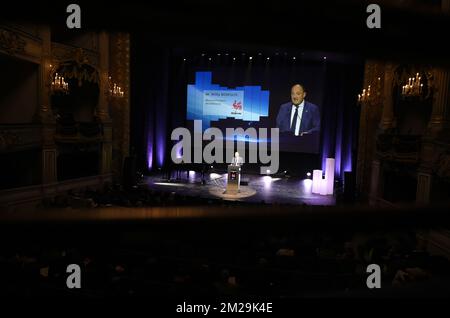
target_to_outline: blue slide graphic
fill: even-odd
[[[261,86],[244,86],[232,88],[223,87],[217,84],[212,84],[212,72],[196,72],[195,83],[187,85],[187,120],[202,120],[203,125],[203,129],[209,128],[212,121],[216,121],[220,119],[233,118],[248,121],[259,121],[261,116],[268,116],[269,104],[269,90],[261,90]]]

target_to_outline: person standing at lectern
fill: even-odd
[[[320,114],[318,106],[305,100],[306,94],[304,87],[300,84],[296,84],[291,89],[291,102],[286,103],[281,105],[276,120],[276,127],[279,128],[280,133],[286,132],[290,132],[295,136],[301,136],[320,131]]]
[[[235,155],[232,160],[231,164],[237,166],[242,166],[243,162],[243,158],[241,156],[240,158],[239,152],[235,152]]]

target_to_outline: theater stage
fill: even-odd
[[[336,198],[332,195],[323,196],[318,194],[311,194],[312,183],[312,179],[302,179],[298,177],[271,176],[267,176],[251,174],[244,174],[241,181],[241,192],[237,195],[228,195],[225,193],[227,173],[208,173],[204,175],[204,182],[202,182],[202,174],[194,171],[190,171],[181,174],[176,178],[172,176],[169,181],[168,176],[162,174],[145,177],[144,182],[148,185],[149,189],[165,192],[174,192],[179,195],[187,196],[248,202],[276,204],[316,205],[329,206],[336,204]]]

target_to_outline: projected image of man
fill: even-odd
[[[281,133],[285,132],[289,132],[296,136],[302,136],[306,134],[309,134],[320,131],[320,114],[318,106],[305,100],[306,94],[304,87],[300,84],[296,84],[291,89],[291,102],[286,103],[281,105],[276,120],[276,127],[279,128]]]

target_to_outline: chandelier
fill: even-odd
[[[409,97],[414,97],[421,96],[423,91],[423,84],[421,81],[421,77],[418,72],[416,75],[417,76],[408,78],[408,80],[406,84],[402,86],[402,95],[404,98]]]
[[[114,98],[122,98],[124,97],[124,93],[122,90],[121,86],[120,86],[117,84],[112,82],[111,77],[109,77],[109,88],[110,96]]]
[[[55,73],[55,75],[52,81],[51,86],[52,91],[64,94],[68,94],[69,92],[69,86],[67,82],[65,82],[64,77],[60,75],[57,73]]]

